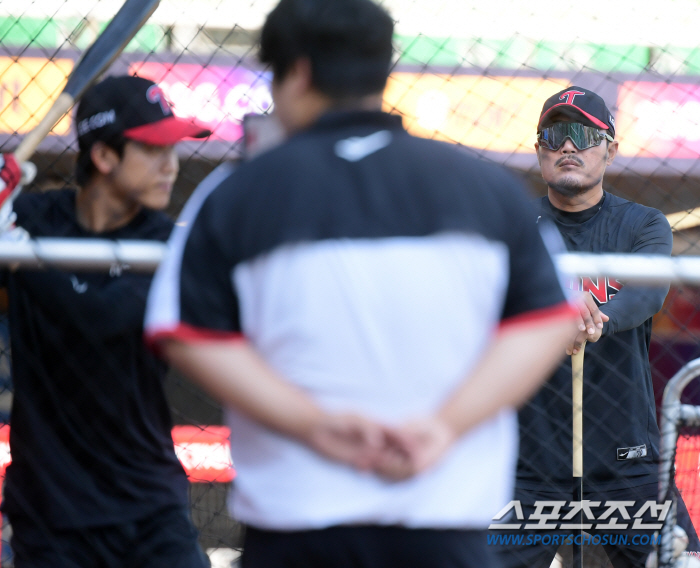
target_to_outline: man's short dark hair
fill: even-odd
[[[77,157],[75,167],[76,184],[81,187],[86,185],[97,171],[92,159],[91,154],[92,144],[90,147],[80,150]],[[103,141],[106,145],[114,150],[118,155],[120,159],[123,158],[125,145],[127,141],[123,136],[117,136],[112,139]]]
[[[391,65],[392,51],[393,21],[385,10],[370,0],[282,0],[268,16],[261,33],[259,58],[263,62],[271,65],[276,80],[283,80],[294,62],[301,58],[310,59],[313,86],[326,95],[336,99],[363,96],[378,93],[384,89]]]

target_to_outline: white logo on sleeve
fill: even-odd
[[[71,275],[70,279],[74,290],[77,294],[82,294],[86,292],[88,288],[88,282],[83,282],[81,283],[75,275]]]
[[[110,277],[118,277],[122,275],[124,271],[130,269],[130,265],[123,263],[115,263],[110,266],[109,273]]]
[[[371,154],[389,145],[392,140],[392,135],[388,130],[383,130],[364,137],[353,137],[338,141],[335,145],[335,152],[339,157],[351,162],[358,161]]]

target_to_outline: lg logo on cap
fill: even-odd
[[[169,115],[173,113],[168,103],[164,92],[160,86],[156,85],[153,85],[147,89],[146,96],[148,102],[153,103],[159,103],[164,114]]]

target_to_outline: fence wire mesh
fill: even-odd
[[[539,197],[546,194],[534,150],[536,125],[544,99],[570,84],[593,90],[603,97],[615,117],[619,154],[605,175],[604,188],[615,195],[661,210],[673,228],[673,254],[680,257],[700,253],[700,71],[700,50],[697,46],[700,6],[693,0],[669,0],[649,11],[633,0],[549,3],[496,0],[486,3],[455,0],[386,0],[383,4],[396,20],[395,63],[384,97],[384,109],[401,115],[410,133],[463,146],[469,152],[513,169]],[[180,172],[168,212],[175,217],[196,185],[220,162],[242,159],[243,116],[250,113],[263,114],[272,110],[271,73],[256,61],[256,39],[265,16],[276,1],[164,0],[109,70],[108,74],[137,74],[160,83],[178,116],[195,118],[214,132],[207,141],[187,141],[179,146]],[[5,2],[0,3],[0,151],[10,151],[34,127],[60,92],[81,53],[95,38],[122,4],[119,0],[35,0],[31,3]],[[617,382],[631,389],[652,389],[658,403],[665,382],[688,361],[700,355],[700,288],[682,283],[672,287],[654,321],[649,352],[651,383],[642,376],[628,376],[620,365],[629,356],[626,344],[619,343],[619,358],[599,362]],[[240,530],[224,507],[229,484],[208,480],[191,486],[191,508],[206,549],[236,549],[240,544]],[[34,157],[40,174],[25,192],[44,192],[76,185],[73,172],[76,143],[70,115],[59,121]],[[206,427],[223,423],[219,406],[178,375],[170,373],[166,388],[176,425]],[[683,437],[676,480],[694,526],[700,527],[700,493],[697,455],[700,439],[690,433]],[[607,401],[592,412],[584,405],[584,421],[623,448],[652,443],[618,440],[609,425],[612,416],[629,412],[602,383],[598,395]],[[11,393],[7,320],[0,321],[0,418],[8,424]],[[589,279],[586,289],[599,294],[602,310],[618,289],[616,281]],[[524,458],[547,479],[547,459],[531,454]],[[570,438],[570,418],[562,417],[555,437]],[[700,389],[690,387],[683,402],[700,404]],[[12,565],[4,531],[3,566]],[[226,566],[231,558],[220,551],[212,556]],[[634,482],[621,477],[619,488],[634,487]]]

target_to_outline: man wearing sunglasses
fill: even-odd
[[[583,305],[578,334],[570,339],[567,354],[577,353],[585,342],[583,428],[584,499],[599,502],[582,521],[591,525],[585,532],[609,539],[604,549],[615,568],[643,566],[652,546],[639,544],[651,531],[633,530],[634,516],[648,501],[656,501],[659,453],[659,435],[648,354],[652,317],[661,307],[669,287],[643,287],[624,285],[615,279],[592,275],[572,281],[569,286],[580,294]],[[601,97],[589,89],[573,86],[553,95],[544,103],[537,129],[536,153],[548,192],[541,200],[537,224],[557,227],[569,252],[671,254],[672,229],[660,211],[625,200],[602,189],[606,168],[612,164],[618,151],[614,118]],[[536,501],[562,501],[561,518],[571,511],[572,489],[572,377],[570,357],[566,359],[541,391],[519,413],[521,441],[515,498],[522,502],[525,521],[536,511]],[[549,567],[561,542],[550,537],[572,531],[549,531],[550,546],[510,546],[503,549],[506,566]],[[619,510],[609,513],[610,501],[635,503],[624,508],[631,519]],[[644,513],[645,523],[659,522]],[[554,519],[551,524],[576,522]],[[546,506],[539,515],[553,512]],[[615,521],[622,530],[609,528]]]

